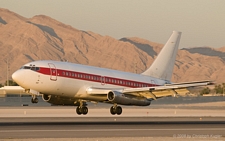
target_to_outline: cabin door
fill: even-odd
[[[101,76],[101,85],[105,85],[105,77],[103,76]]]
[[[55,81],[57,80],[57,70],[54,64],[50,63],[48,64],[50,68],[50,80]]]

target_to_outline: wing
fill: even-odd
[[[93,96],[102,95],[100,96],[105,97],[105,101],[106,99],[106,95],[111,91],[116,91],[127,96],[132,96],[138,98],[155,99],[153,100],[163,97],[179,95],[184,95],[188,93],[189,91],[188,89],[190,88],[202,86],[211,85],[214,83],[211,81],[193,81],[195,82],[190,82],[178,83],[168,84],[161,86],[150,87],[134,88],[127,88],[123,89],[119,88],[118,89],[116,88],[110,89],[112,88],[99,88],[93,87],[88,89],[90,90],[87,90],[87,93]]]
[[[193,82],[175,83],[171,84],[167,84],[163,86],[148,87],[138,88],[133,88],[125,89],[122,91],[123,93],[135,95],[145,97],[148,99],[156,99],[161,97],[172,96],[179,94],[180,95],[184,95],[188,93],[189,91],[188,89],[190,88],[202,86],[211,85],[214,83],[211,81],[195,81]]]

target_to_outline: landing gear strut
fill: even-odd
[[[80,107],[79,105],[76,109],[76,113],[79,115],[84,114],[82,115],[86,115],[88,112],[88,108],[85,106],[88,104],[84,103],[82,102],[84,101],[80,101]]]
[[[120,115],[122,112],[122,107],[115,105],[110,108],[110,112],[112,115],[116,115],[114,114]]]

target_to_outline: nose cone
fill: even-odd
[[[13,82],[14,80],[17,84],[21,86],[23,83],[24,77],[25,77],[21,70],[18,70],[12,74],[12,76]]]
[[[17,84],[18,79],[19,81],[18,76],[19,78],[17,71],[13,73],[12,76],[13,82],[14,80]]]

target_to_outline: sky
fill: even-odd
[[[106,36],[105,35],[118,39],[125,37],[137,37],[149,40],[150,41],[165,44],[171,34],[174,30],[183,32],[180,43],[180,48],[199,47],[205,46],[217,48],[225,46],[225,0],[0,0],[0,7],[5,8],[27,18],[31,18],[36,15],[45,15],[71,26],[79,30],[90,31]]]

